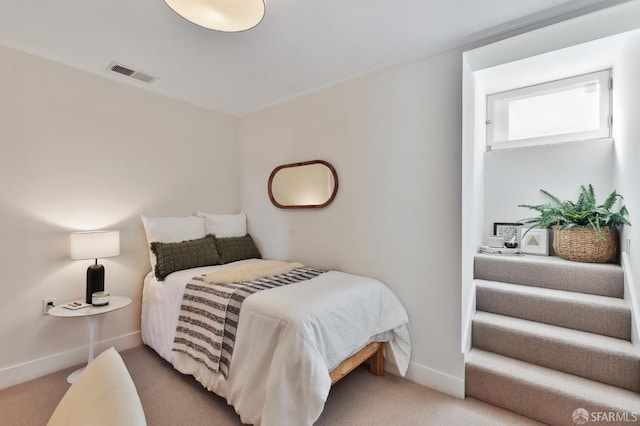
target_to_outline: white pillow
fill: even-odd
[[[241,212],[238,214],[211,214],[203,212],[198,212],[198,215],[204,219],[206,234],[212,234],[219,238],[238,237],[242,237],[247,234],[246,217],[245,213]]]
[[[143,408],[134,383],[120,355],[112,347],[95,358],[78,377],[76,382],[69,388],[56,408],[48,422],[47,426],[83,426],[89,424],[97,426],[110,426],[115,425],[142,426],[147,424]]]
[[[161,242],[166,243],[179,242],[203,238],[206,236],[204,221],[203,217],[195,216],[173,217],[148,217],[141,215],[145,230],[149,249],[152,242]],[[149,250],[152,270],[155,270],[156,260],[155,255]]]

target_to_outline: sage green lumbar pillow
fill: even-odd
[[[248,233],[244,237],[215,238],[216,244],[221,260],[223,264],[246,259],[253,259],[251,258],[261,259],[262,257],[252,238]]]
[[[214,235],[208,235],[203,238],[172,243],[152,242],[150,245],[151,251],[155,254],[157,261],[155,267],[155,274],[159,281],[163,281],[165,277],[174,272],[197,267],[221,264],[220,257],[217,250]]]

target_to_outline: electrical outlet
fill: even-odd
[[[52,298],[46,298],[42,300],[42,311],[43,315],[47,315],[49,310],[54,307],[54,305],[56,298],[54,297],[50,297]]]
[[[626,252],[629,253],[630,253],[631,247],[631,238],[627,238],[626,241],[627,245],[626,243]]]

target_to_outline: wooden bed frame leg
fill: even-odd
[[[382,376],[384,372],[383,364],[384,360],[383,355],[384,342],[374,342],[369,344],[352,356],[343,362],[330,372],[331,384],[334,384],[354,369],[366,361],[370,359],[370,365],[369,369],[371,373],[377,376]]]
[[[384,360],[383,353],[384,345],[380,345],[380,346],[374,354],[370,359],[370,364],[369,369],[371,373],[377,376],[382,376],[384,373]]]

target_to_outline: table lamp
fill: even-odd
[[[95,263],[89,266],[87,270],[86,289],[86,303],[92,304],[92,294],[95,292],[104,291],[104,279],[105,271],[103,265],[98,264],[98,258],[112,257],[120,254],[119,230],[105,230],[100,231],[74,232],[70,234],[71,259],[78,260],[95,259]]]

